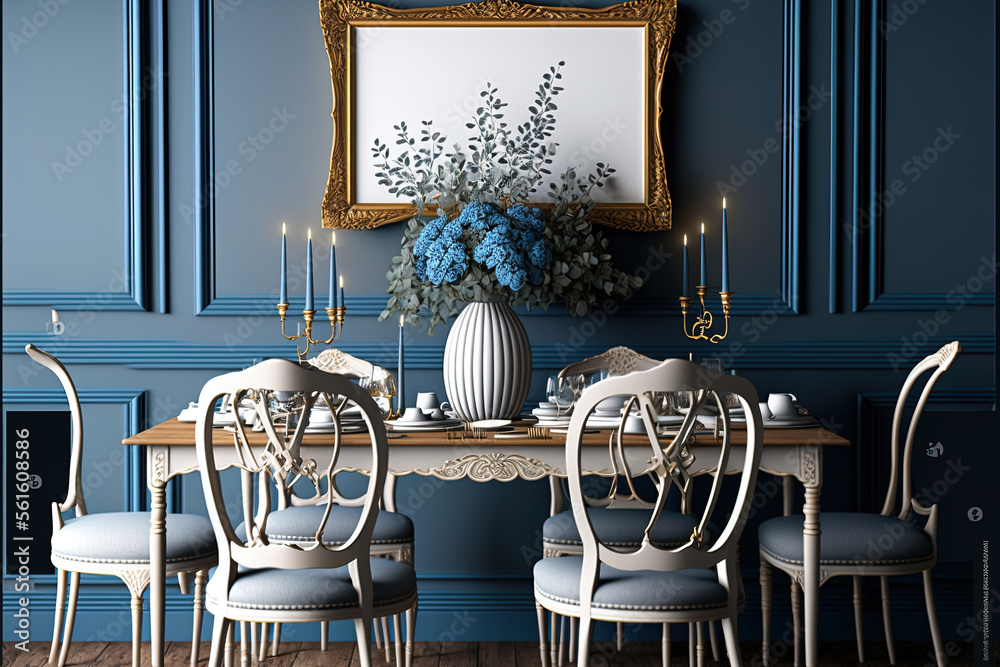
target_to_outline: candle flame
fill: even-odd
[[[705,223],[701,223],[701,233],[704,234],[705,232]]]
[[[726,206],[726,199],[724,196],[723,201],[723,207],[725,210]]]
[[[684,234],[683,238],[683,242],[686,247],[688,243],[686,234]]]
[[[311,229],[310,227],[307,231],[307,237],[310,241],[311,239]]]
[[[282,225],[282,235],[284,236],[286,233],[286,223],[283,222]]]
[[[399,324],[400,328],[402,328],[404,324],[405,314],[401,314],[399,320]]]
[[[340,288],[343,288],[344,286],[344,278],[342,273],[339,277],[339,284]]]
[[[334,245],[336,244],[336,233],[334,230],[332,233],[332,237],[331,244]]]

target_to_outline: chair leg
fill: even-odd
[[[391,654],[390,637],[388,629],[388,621],[387,617],[382,617],[379,622],[381,623],[382,632],[384,640],[385,660],[387,664],[391,662]]]
[[[71,643],[78,598],[80,577],[80,573],[76,572],[71,572],[70,578],[69,601],[67,611],[62,643],[58,663],[59,667],[63,667],[66,663],[69,648]]]
[[[895,653],[891,622],[891,614],[889,592],[889,581],[887,576],[881,576],[882,608],[886,642],[887,646],[890,664],[895,666]]]
[[[328,650],[329,622],[327,621],[322,621],[320,624],[321,635],[320,638],[320,650],[324,652]]]
[[[371,667],[371,658],[369,628],[371,622],[371,618],[356,618],[354,621],[357,638],[358,657],[361,667]]]
[[[141,595],[138,596],[132,592],[131,601],[132,641],[132,663],[133,667],[139,667],[140,663],[140,655],[142,640],[142,631],[143,603]]]
[[[592,619],[588,616],[581,616],[579,621],[578,638],[577,663],[580,667],[589,666],[589,653],[592,630]]]
[[[799,587],[793,576],[790,587],[791,603],[793,618],[793,663],[794,667],[800,667],[801,663],[800,658],[801,649],[802,623],[802,600],[799,591]]]
[[[550,661],[552,665],[555,665],[557,661],[558,637],[558,622],[559,616],[553,612],[549,616],[549,633]]]
[[[547,611],[536,601],[536,608],[539,636],[539,641],[540,655],[542,667],[550,667],[548,648],[546,642],[547,637],[546,618]]]
[[[624,645],[624,622],[617,622],[616,627],[616,646],[618,653],[622,652]]]
[[[859,663],[865,663],[865,657],[863,639],[863,618],[862,581],[860,576],[853,576],[853,595],[854,615],[856,631],[856,638]]]
[[[224,663],[226,667],[233,667],[234,659],[234,641],[235,623],[231,621],[230,622],[227,627],[225,649],[225,659]]]
[[[671,626],[669,623],[668,623],[663,623],[662,627],[663,631],[661,643],[663,667],[670,667],[672,660]]]
[[[566,650],[566,636],[568,628],[568,618],[564,616],[559,616],[559,626],[558,630],[559,642],[557,654],[557,667],[563,667]]]
[[[203,618],[204,611],[202,602],[206,580],[206,570],[200,570],[196,573],[195,582],[193,604],[193,631],[190,667],[197,667],[198,664]]]
[[[416,604],[405,612],[406,628],[405,659],[405,667],[412,667],[413,661],[413,645],[415,628]]]
[[[279,649],[281,629],[282,623],[274,623],[274,634],[272,642],[271,653],[272,658],[278,656]]]
[[[705,667],[705,657],[704,634],[704,623],[699,622],[694,625],[696,625],[697,643],[697,667]]]
[[[240,659],[241,667],[249,667],[250,661],[248,653],[247,638],[247,623],[244,621],[240,621]]]
[[[231,622],[229,619],[216,615],[214,621],[212,631],[212,641],[209,660],[208,667],[221,667],[224,649],[224,642],[228,627]]]
[[[772,572],[771,565],[762,557],[760,563],[761,606],[762,622],[762,665],[766,667],[770,664],[771,638],[772,583]]]
[[[381,627],[379,618],[373,619],[372,627],[375,641],[376,649],[378,650],[382,650],[382,646]]]
[[[250,627],[250,650],[251,656],[256,657],[258,654],[258,633],[260,629],[257,622],[251,622]]]
[[[190,591],[190,581],[189,572],[178,572],[176,576],[177,576],[180,592],[184,595],[188,595]]]
[[[710,642],[713,660],[717,662],[720,661],[720,653],[719,644],[714,620],[708,623]]]
[[[938,667],[945,667],[948,660],[943,648],[943,644],[934,602],[931,573],[928,569],[922,573],[924,586],[925,601],[930,629]]]
[[[696,623],[688,623],[689,640],[688,645],[688,664],[692,666],[696,664]]]
[[[742,667],[742,656],[739,644],[738,635],[738,621],[736,617],[721,619],[724,637],[731,667]]]
[[[66,604],[67,580],[68,573],[65,570],[57,569],[56,573],[57,577],[57,590],[52,643],[48,663],[56,663],[60,642],[60,634],[62,630],[62,625]]]
[[[393,615],[393,627],[395,643],[395,647],[396,663],[398,667],[403,667],[403,645],[401,629],[401,618],[399,614]]]
[[[262,662],[266,657],[270,627],[270,623],[264,622],[261,625],[260,644],[258,656],[258,661]]]

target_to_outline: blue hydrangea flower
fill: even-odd
[[[533,208],[523,205],[516,205],[507,209],[506,213],[508,217],[516,220],[523,229],[529,229],[540,235],[543,232],[545,227],[545,214],[540,208]]]
[[[479,231],[485,230],[488,226],[488,220],[491,215],[499,212],[498,206],[490,203],[470,202],[462,211],[457,219],[460,225],[464,228],[470,228]]]
[[[427,252],[429,245],[439,237],[448,221],[446,217],[440,216],[427,222],[420,234],[414,246],[413,251],[415,257],[423,255]]]

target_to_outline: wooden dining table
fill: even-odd
[[[479,433],[479,437],[461,437],[455,432],[421,432],[389,433],[389,488],[398,475],[419,475],[451,480],[466,478],[481,482],[548,479],[556,492],[559,478],[565,477],[565,435],[552,434],[545,438],[496,438],[492,432]],[[822,448],[850,445],[846,439],[818,425],[810,428],[765,429],[760,470],[785,478],[784,513],[791,513],[792,480],[798,479],[805,487],[803,539],[805,570],[804,580],[805,644],[806,667],[817,664],[820,514],[820,495],[822,484]],[[144,447],[151,500],[150,551],[150,608],[152,665],[163,666],[165,613],[166,485],[172,477],[198,471],[195,443],[195,424],[171,419],[124,440],[123,445]],[[336,470],[366,472],[371,458],[370,439],[367,434],[346,434],[336,463]],[[711,431],[698,432],[688,449],[695,458],[688,470],[692,475],[710,473],[717,467],[719,438]],[[583,467],[587,474],[611,475],[615,472],[607,468],[609,430],[584,434]],[[633,475],[650,468],[652,452],[646,435],[625,435],[623,441],[626,458]],[[217,466],[221,469],[239,464],[233,433],[224,429],[212,430]],[[305,434],[302,444],[301,456],[319,461],[332,452],[333,434]],[[747,431],[733,428],[733,448],[727,473],[737,472],[736,463],[742,461]],[[263,448],[267,443],[263,433],[250,433],[250,446]],[[552,492],[552,512],[561,510],[562,493]],[[390,504],[393,493],[386,494]]]

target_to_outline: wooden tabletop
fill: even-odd
[[[827,446],[849,446],[848,440],[824,428],[818,426],[809,428],[764,428],[764,446],[797,446],[813,444]],[[156,445],[183,446],[195,446],[195,423],[181,422],[174,418],[123,440],[123,445],[152,446]],[[439,432],[419,432],[393,433],[389,446],[455,446],[457,441],[448,439],[448,433]],[[494,439],[492,433],[487,432],[484,439],[465,441],[484,445],[488,443],[497,447],[546,446],[563,447],[565,443],[565,434],[552,434],[550,439]],[[584,445],[607,446],[609,431],[584,434]],[[366,434],[345,434],[342,443],[347,446],[368,446],[370,441]],[[305,434],[303,445],[318,445],[329,444],[332,440],[332,434]],[[232,444],[233,433],[224,429],[213,429],[213,443],[219,445]],[[627,446],[649,446],[645,435],[626,435],[624,441]],[[706,431],[697,433],[695,442],[707,444],[717,443],[713,433]],[[741,428],[733,428],[733,444],[745,444],[746,431]],[[250,433],[250,444],[266,444],[265,433]]]

